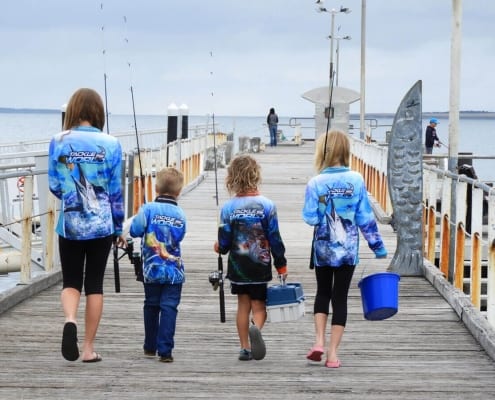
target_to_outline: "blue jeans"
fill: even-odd
[[[172,351],[174,347],[174,338],[176,326],[177,310],[181,298],[182,284],[170,284],[144,283],[145,294],[144,307],[143,306],[144,316],[145,338],[143,349],[147,351],[157,351],[159,356],[167,356],[172,355]]]
[[[277,125],[271,125],[269,126],[270,138],[270,146],[276,146],[277,144]]]

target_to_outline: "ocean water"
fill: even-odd
[[[473,160],[473,165],[480,180],[485,181],[495,182],[495,149],[493,137],[495,133],[495,118],[460,118],[458,146],[459,152],[494,157],[490,160]],[[41,140],[46,140],[61,130],[61,114],[55,113],[0,113],[0,143],[16,143],[24,141]],[[215,116],[215,128],[216,132],[233,133],[235,143],[240,136],[259,137],[266,143],[270,141],[266,123],[266,116]],[[301,124],[302,138],[314,138],[314,122],[311,117],[299,118],[285,117],[281,116],[279,126],[285,136],[291,138],[294,134],[293,124],[297,122]],[[158,129],[167,127],[167,115],[137,115],[136,119],[138,130]],[[134,131],[134,117],[130,115],[110,115],[108,123],[110,133]],[[372,137],[378,141],[385,141],[387,131],[391,130],[393,118],[381,118],[368,121],[373,126]],[[449,134],[448,119],[439,119],[437,134],[445,146],[434,148],[434,154],[448,155]],[[212,127],[212,117],[208,115],[200,116],[191,115],[189,119],[189,128],[200,125]],[[349,132],[359,138],[359,117],[351,118],[350,124],[353,128]],[[428,119],[424,118],[423,123],[423,130],[428,125]]]

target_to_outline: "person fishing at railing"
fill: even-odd
[[[145,334],[143,348],[145,357],[153,357],[157,354],[161,362],[173,362],[174,340],[178,308],[180,302],[183,284],[185,280],[184,266],[181,256],[180,244],[186,233],[186,217],[182,208],[178,206],[177,199],[184,185],[184,177],[182,172],[174,168],[168,167],[157,172],[156,179],[156,190],[157,196],[154,201],[142,205],[139,211],[132,220],[130,227],[130,236],[142,238],[142,249],[144,288],[145,297],[143,310]]]
[[[74,361],[81,357],[83,362],[97,362],[103,360],[94,348],[94,342],[103,310],[103,281],[109,253],[114,239],[125,247],[126,243],[121,233],[124,216],[123,199],[121,189],[121,169],[122,155],[121,146],[116,138],[102,132],[105,122],[104,106],[101,98],[96,91],[83,87],[73,94],[67,106],[63,131],[52,138],[49,148],[48,178],[50,191],[62,202],[56,231],[59,236],[59,249],[63,280],[61,299],[65,320],[62,338],[61,351],[65,360]],[[77,334],[77,313],[83,287],[86,297],[84,341],[80,353]]]
[[[436,127],[438,123],[438,119],[436,118],[431,118],[429,122],[430,122],[428,126],[426,127],[425,138],[425,154],[432,154],[434,145],[436,147],[440,147],[441,143],[440,140],[437,135],[436,131]]]

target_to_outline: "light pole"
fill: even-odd
[[[340,40],[351,40],[351,36],[347,35],[343,36],[336,36],[335,39],[337,41],[336,50],[336,61],[335,80],[336,84],[335,86],[339,87],[338,77],[339,79],[339,57],[340,53],[339,46]],[[329,38],[333,38],[330,35]]]
[[[338,13],[345,13],[347,14],[351,12],[351,10],[342,6],[339,10],[332,9],[330,10],[324,7],[324,0],[317,0],[316,5],[317,3],[317,12],[326,12],[331,14],[331,32],[329,37],[331,38],[330,45],[330,81],[333,77],[333,62],[334,44],[335,36],[334,34],[335,16]]]
[[[361,52],[360,85],[360,139],[364,140],[365,136],[365,129],[364,125],[365,115],[365,90],[366,86],[365,79],[365,64],[366,42],[366,0],[362,0],[361,3]]]
[[[339,10],[332,9],[328,10],[324,5],[324,0],[316,0],[317,8],[317,12],[326,12],[331,14],[330,52],[330,59],[329,82],[329,100],[328,121],[330,121],[332,112],[331,107],[331,97],[333,82],[333,62],[334,44],[335,36],[334,34],[335,16],[338,13],[345,13],[347,14],[351,12],[351,10],[342,6]]]

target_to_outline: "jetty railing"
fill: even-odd
[[[446,156],[432,157],[425,154],[423,166],[423,250],[425,259],[437,266],[447,280],[457,289],[468,295],[473,305],[487,318],[491,325],[495,327],[495,190],[491,185],[458,173],[451,173],[445,169]],[[352,149],[351,166],[363,175],[368,189],[380,206],[385,218],[391,219],[393,212],[389,196],[387,177],[387,167],[388,149],[386,145],[368,142],[352,137]],[[495,158],[484,156],[483,158]]]
[[[495,326],[495,188],[462,174],[455,174],[425,163],[423,171],[424,243],[424,254],[427,259],[438,267],[447,280],[464,293],[470,296],[472,304]]]
[[[388,189],[387,176],[387,167],[388,147],[374,143],[369,143],[360,139],[352,138],[351,142],[352,146],[351,155],[351,168],[361,173],[365,181],[367,189],[378,203],[386,215],[391,216],[393,212]]]
[[[43,149],[27,151],[16,148],[17,152],[9,152],[1,154],[0,173],[0,277],[13,273],[19,276],[16,284],[28,284],[34,276],[56,269],[59,264],[54,230],[56,215],[60,208],[59,202],[48,190],[48,141],[43,141]],[[186,189],[201,177],[203,173],[214,165],[214,156],[218,158],[218,167],[226,164],[228,137],[225,133],[206,133],[186,139],[182,139],[166,144],[166,136],[152,131],[149,137],[142,133],[139,140],[150,147],[140,146],[140,155],[129,145],[123,155],[122,182],[126,206],[126,219],[135,214],[144,201],[151,201],[155,195],[155,182],[156,171],[166,166],[176,167],[184,173]],[[14,149],[7,146],[0,146],[0,151]],[[42,145],[40,141],[33,144],[32,149]]]

